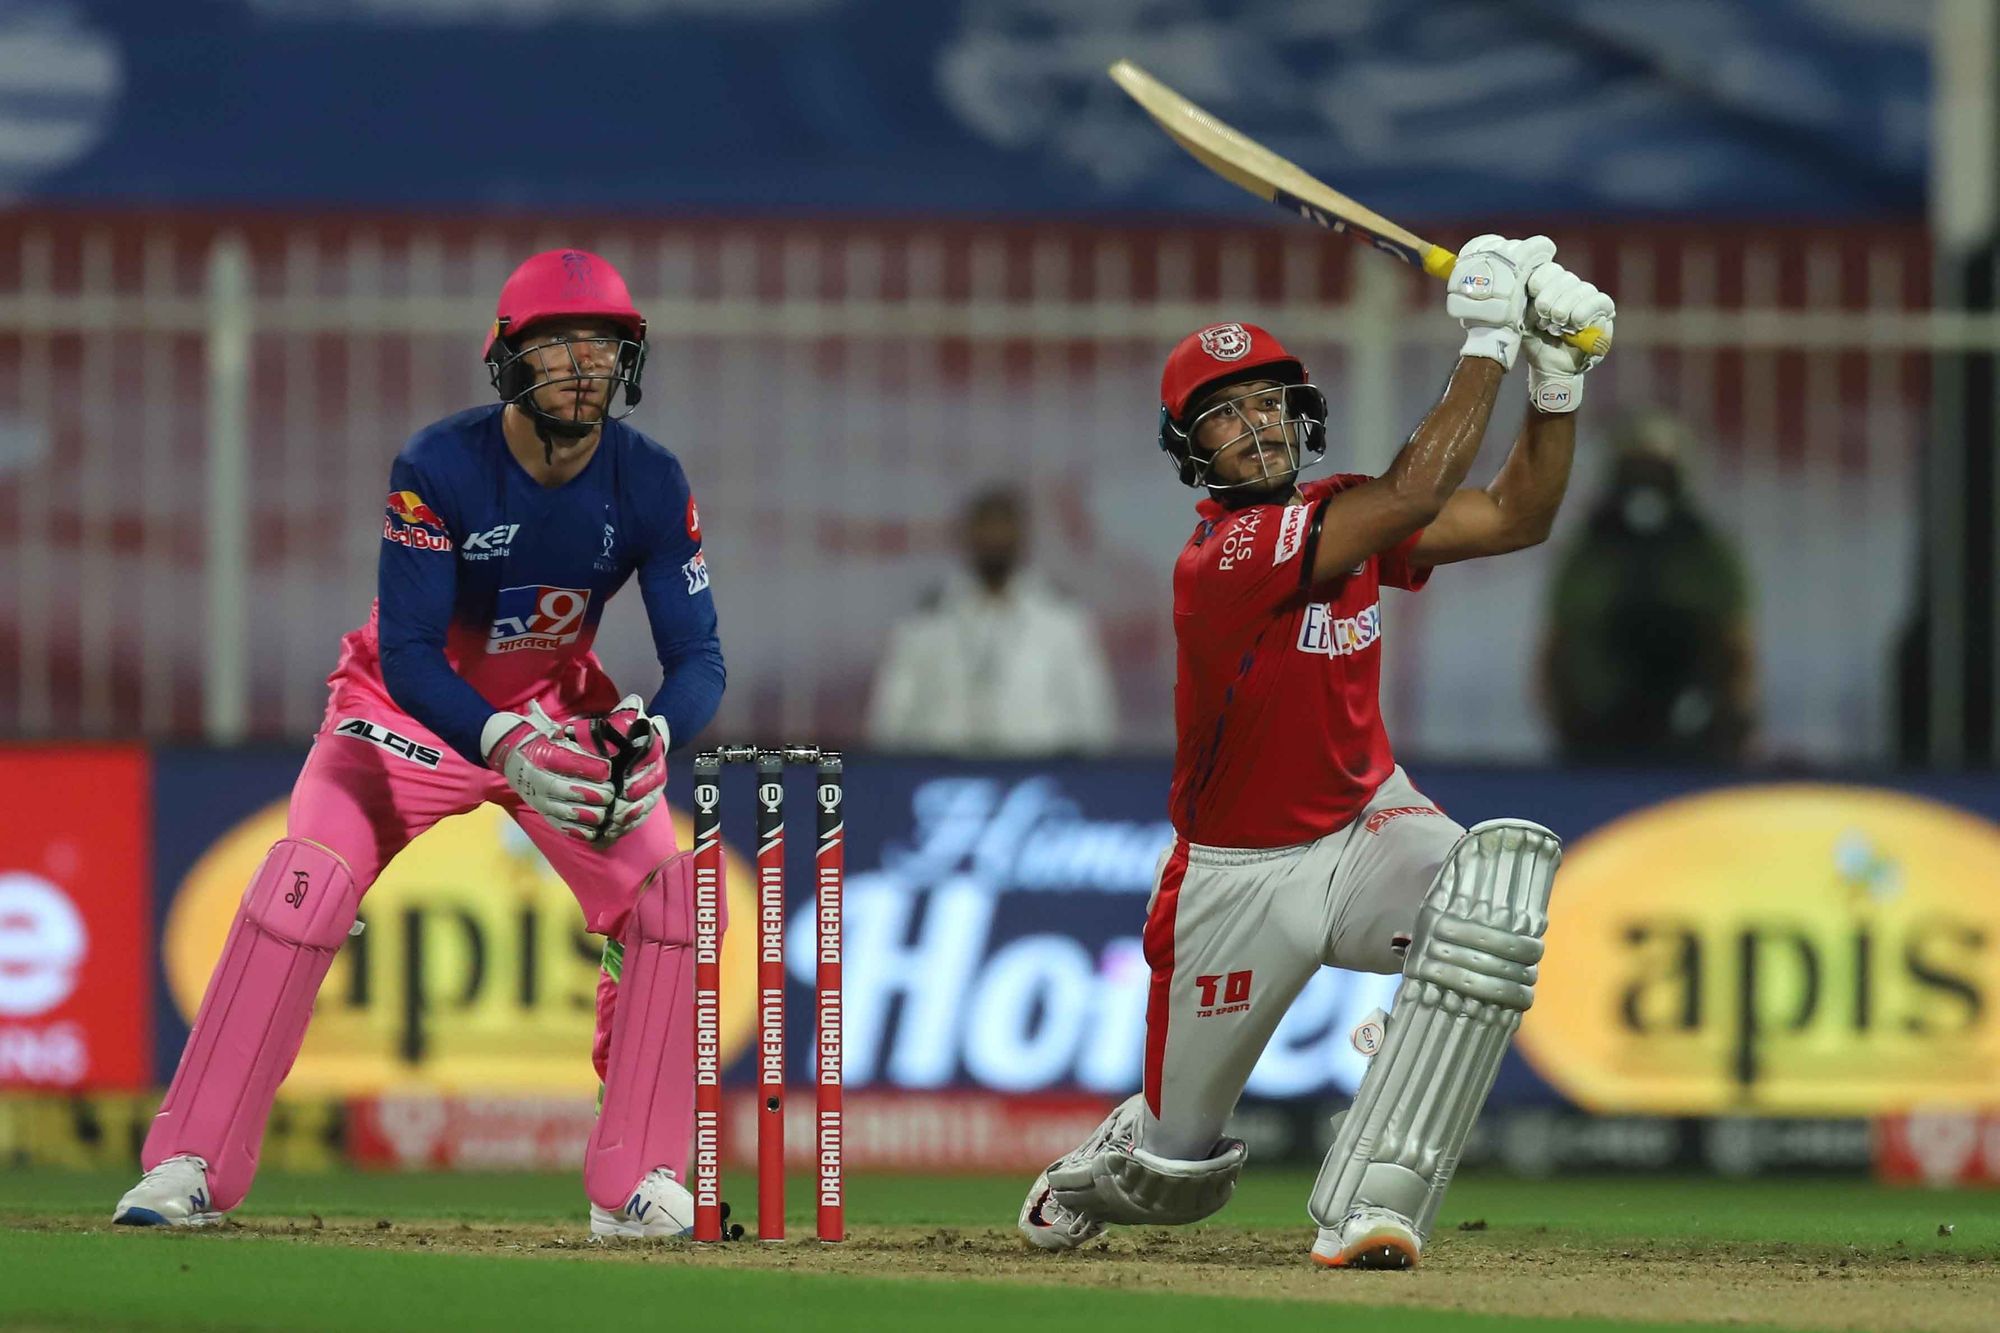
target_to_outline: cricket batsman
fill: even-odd
[[[344,637],[323,723],[290,797],[287,835],[273,846],[245,891],[170,1087],[142,1148],[143,1178],[117,1204],[117,1224],[196,1226],[217,1222],[249,1192],[274,1094],[299,1052],[315,995],[369,888],[392,857],[437,820],[492,802],[509,812],[577,897],[588,929],[613,941],[599,986],[593,1055],[605,1092],[583,1169],[594,1235],[673,1236],[692,1226],[692,1198],[684,1187],[693,1118],[691,874],[669,819],[657,816],[671,742],[692,739],[716,712],[726,679],[695,500],[675,455],[622,421],[640,401],[647,327],[613,265],[580,249],[533,255],[505,281],[484,359],[501,402],[449,416],[414,435],[391,466],[375,607],[366,624]],[[607,601],[635,574],[664,677],[650,701],[619,692],[590,648]]]
[[[1613,325],[1614,302],[1555,263],[1551,241],[1484,235],[1466,245],[1449,277],[1446,309],[1466,330],[1459,360],[1441,394],[1383,475],[1298,479],[1325,455],[1326,398],[1270,332],[1238,322],[1200,328],[1173,348],[1163,374],[1159,441],[1185,484],[1209,490],[1174,572],[1177,751],[1169,803],[1177,837],[1164,856],[1142,935],[1151,978],[1142,1090],[1035,1181],[1018,1218],[1021,1234],[1043,1250],[1073,1250],[1115,1224],[1188,1224],[1216,1212],[1231,1196],[1247,1151],[1222,1130],[1277,1023],[1318,967],[1403,974],[1393,1014],[1366,1019],[1354,1039],[1370,1062],[1351,1109],[1342,1113],[1308,1208],[1319,1229],[1311,1257],[1325,1267],[1406,1268],[1416,1264],[1465,1140],[1534,989],[1559,841],[1544,827],[1512,818],[1461,828],[1422,794],[1393,759],[1380,714],[1381,586],[1418,590],[1438,565],[1513,552],[1545,540],[1567,484],[1585,375],[1599,359],[1563,344],[1560,333]],[[1490,487],[1460,489],[1482,441],[1502,378],[1519,356],[1528,362],[1529,409],[1519,437]]]

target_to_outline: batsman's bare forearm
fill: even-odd
[[[1548,414],[1529,406],[1522,429],[1495,479],[1485,488],[1498,510],[1516,549],[1537,544],[1548,538],[1569,482],[1574,454],[1576,413]]]
[[[1466,477],[1482,443],[1505,370],[1500,362],[1484,356],[1461,357],[1437,403],[1429,410],[1386,471],[1378,479],[1330,497],[1317,525],[1318,536],[1309,578],[1313,582],[1345,576],[1358,562],[1392,547],[1433,522]]]
[[[1546,541],[1568,483],[1574,449],[1574,414],[1548,414],[1531,407],[1521,431],[1494,481],[1484,489],[1464,489],[1451,496],[1433,522],[1426,525],[1412,552],[1412,563],[1420,568],[1509,553]]]

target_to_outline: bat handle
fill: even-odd
[[[1612,336],[1608,330],[1594,326],[1563,336],[1562,342],[1594,355],[1607,355],[1611,349]],[[1434,244],[1427,247],[1422,256],[1422,267],[1427,274],[1439,280],[1448,279],[1457,259],[1455,252]]]
[[[1563,335],[1562,342],[1593,355],[1607,355],[1611,349],[1613,339],[1611,333],[1602,327],[1592,326],[1579,331]]]

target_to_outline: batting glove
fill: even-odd
[[[1520,348],[1528,293],[1526,278],[1555,255],[1555,244],[1544,235],[1511,241],[1491,233],[1474,238],[1460,251],[1447,282],[1446,310],[1468,331],[1459,355],[1488,357],[1511,369]]]
[[[1602,352],[1591,353],[1562,342],[1562,335],[1595,326],[1610,335],[1615,319],[1615,301],[1594,285],[1575,276],[1560,265],[1550,261],[1530,273],[1527,285],[1529,295],[1528,326],[1523,345],[1528,365],[1530,402],[1540,411],[1553,414],[1574,412],[1582,401],[1584,375],[1604,358]]]

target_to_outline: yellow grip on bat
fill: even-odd
[[[1612,337],[1609,331],[1601,327],[1593,326],[1576,332],[1563,335],[1562,341],[1567,345],[1580,349],[1591,355],[1607,355],[1612,346]]]
[[[1609,355],[1613,338],[1608,330],[1593,326],[1574,333],[1565,334],[1562,339],[1565,344],[1580,349],[1591,355]],[[1447,280],[1457,260],[1456,253],[1441,246],[1431,245],[1423,252],[1422,263],[1424,271],[1438,280]]]

